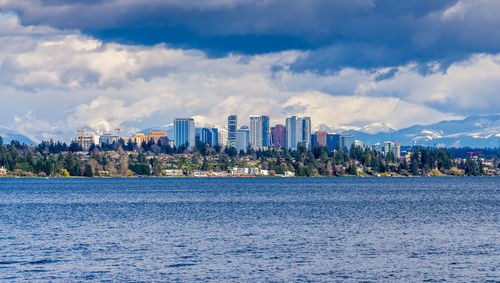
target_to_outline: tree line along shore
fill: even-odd
[[[478,156],[472,156],[465,158],[454,158],[451,152],[458,149],[433,148],[416,146],[411,149],[411,154],[397,160],[392,153],[384,154],[380,152],[354,145],[350,149],[344,148],[331,151],[321,145],[309,150],[302,146],[298,146],[297,150],[273,150],[257,151],[250,149],[245,152],[237,152],[235,148],[212,148],[205,144],[198,144],[191,151],[183,147],[173,147],[152,142],[139,145],[135,144],[119,142],[104,146],[93,146],[86,152],[76,143],[67,144],[53,141],[42,142],[36,146],[30,146],[13,141],[9,144],[0,145],[0,177],[94,177],[173,176],[287,176],[459,176],[500,176],[500,149],[486,149]]]

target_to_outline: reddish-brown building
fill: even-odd
[[[327,146],[327,137],[328,133],[325,131],[318,131],[315,133],[316,137],[316,145]]]
[[[271,129],[272,141],[276,149],[284,149],[286,145],[285,141],[286,133],[285,127],[281,124],[278,124],[273,127],[271,127]]]

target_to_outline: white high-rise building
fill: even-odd
[[[302,141],[304,145],[307,149],[310,149],[311,147],[311,132],[312,134],[311,125],[311,118],[309,117],[303,117],[302,120],[303,125],[302,130]]]
[[[286,119],[286,147],[294,151],[299,143],[303,144],[307,148],[309,148],[311,144],[311,121],[310,117],[299,118],[295,116]]]
[[[398,159],[401,157],[401,146],[400,142],[385,141],[384,144],[384,154],[386,155],[390,152],[392,152],[393,153],[395,158]]]
[[[249,144],[249,138],[250,134],[248,126],[242,126],[241,128],[236,131],[236,148],[239,153],[242,149],[245,153],[246,152]]]
[[[228,146],[228,133],[225,129],[219,128],[218,131],[218,143],[221,148],[226,148],[224,147]]]
[[[251,116],[250,117],[250,125],[249,140],[250,146],[254,149],[260,149],[262,146],[262,116],[253,115]]]

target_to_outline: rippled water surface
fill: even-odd
[[[231,178],[167,179],[146,179],[0,179],[0,281],[37,280],[70,281],[94,280],[133,281],[337,281],[341,280],[352,281],[500,281],[500,178]]]

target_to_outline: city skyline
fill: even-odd
[[[0,92],[2,96],[0,127],[3,131],[25,135],[36,142],[60,137],[71,138],[81,127],[110,132],[116,128],[144,129],[181,116],[188,116],[212,124],[224,125],[228,115],[236,113],[245,118],[256,112],[265,113],[279,122],[292,115],[311,117],[313,129],[361,129],[367,126],[388,130],[401,129],[417,124],[424,125],[478,115],[496,115],[500,106],[500,45],[497,41],[500,22],[494,12],[500,8],[497,1],[444,0],[440,1],[319,1],[307,3],[278,0],[264,1],[207,1],[202,3],[178,1],[70,1],[6,1],[0,1],[0,74]],[[285,8],[289,13],[280,13]]]
[[[2,249],[0,281],[121,282],[361,282],[498,281],[498,221],[500,202],[500,27],[500,0],[0,0],[0,225]]]

